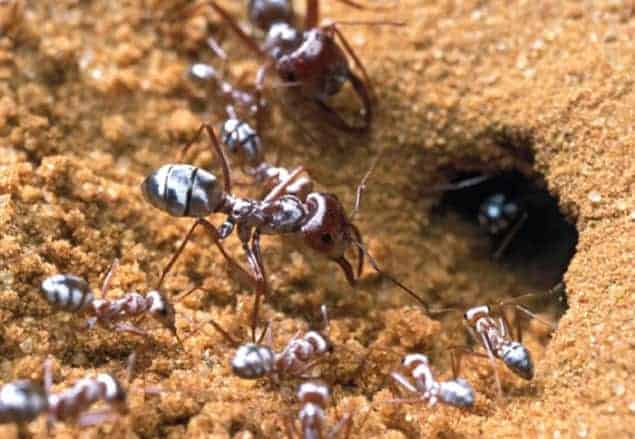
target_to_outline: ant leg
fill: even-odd
[[[488,355],[477,352],[463,346],[452,346],[448,348],[451,350],[451,359],[452,363],[453,379],[457,379],[459,376],[462,363],[462,359],[463,355],[470,355],[476,357],[484,358],[489,359]]]
[[[196,220],[181,245],[174,254],[169,262],[164,269],[158,283],[157,290],[160,290],[164,279],[184,249],[186,245],[191,239],[192,235],[196,228],[200,225],[204,226],[205,228],[211,236],[215,244],[232,268],[236,270],[240,273],[253,285],[257,282],[256,281],[251,274],[246,271],[236,260],[227,253],[222,244],[220,235],[216,227],[204,219],[201,218]]]
[[[336,22],[332,22],[321,27],[328,33],[334,33],[338,38],[342,44],[345,50],[349,55],[353,59],[354,63],[361,72],[367,87],[372,93],[372,87],[371,82],[365,67],[359,58],[354,51],[352,47],[348,41],[338,28]]]
[[[296,424],[293,419],[288,413],[284,418],[285,429],[287,434],[287,437],[290,439],[298,438],[302,437],[298,431]]]
[[[118,268],[119,266],[119,261],[116,257],[112,263],[104,278],[101,289],[101,297],[104,298],[106,294],[110,287],[110,284],[112,277]]]
[[[437,185],[431,188],[424,191],[424,194],[439,192],[452,191],[457,191],[463,189],[472,187],[491,179],[493,177],[490,175],[482,175],[474,177],[465,179],[456,183],[449,183]]]
[[[304,25],[304,29],[311,29],[317,27],[319,20],[320,13],[319,10],[319,0],[307,0],[306,3],[305,19]]]
[[[506,234],[502,241],[493,255],[492,258],[496,261],[500,260],[501,256],[521,229],[524,224],[528,218],[528,215],[525,211],[519,220],[518,220]]]
[[[243,242],[243,247],[247,257],[251,270],[256,282],[256,290],[252,314],[252,340],[256,342],[256,331],[258,320],[261,296],[267,297],[268,293],[267,283],[262,263],[259,257],[260,255],[260,233],[256,230],[251,238],[251,247],[247,242]]]
[[[330,429],[328,433],[325,437],[327,439],[335,439],[338,433],[343,429],[344,433],[344,438],[348,438],[350,436],[350,432],[352,425],[352,415],[349,413],[344,416]]]
[[[181,158],[200,137],[205,129],[206,130],[210,138],[212,149],[220,159],[224,180],[224,188],[226,193],[231,193],[231,174],[228,160],[223,150],[220,145],[211,125],[207,123],[202,123],[195,135],[181,150]]]
[[[482,343],[487,353],[489,359],[490,365],[494,373],[499,398],[502,402],[503,396],[502,387],[496,363],[496,360],[491,346],[489,340],[485,334],[481,334]]]
[[[50,392],[52,386],[53,378],[52,365],[53,361],[51,356],[49,355],[46,359],[44,363],[43,372],[43,384],[45,393],[47,396]]]
[[[79,417],[77,421],[77,425],[81,427],[86,427],[101,424],[106,422],[113,421],[120,416],[111,409],[98,409],[83,414]]]
[[[321,99],[315,99],[314,101],[317,105],[319,109],[323,111],[330,123],[339,129],[351,133],[364,134],[368,132],[372,122],[372,104],[366,88],[363,82],[352,73],[349,73],[349,78],[356,92],[360,98],[365,111],[363,124],[359,126],[355,126],[350,124],[329,105]]]
[[[391,372],[390,376],[396,383],[412,393],[417,394],[419,393],[418,389],[411,384],[402,374],[395,372]]]
[[[248,36],[240,27],[237,23],[235,19],[225,9],[218,5],[215,1],[207,0],[207,2],[221,17],[224,20],[228,23],[231,28],[248,48],[254,52],[259,58],[264,58],[265,54],[259,46],[252,37]],[[202,5],[198,5],[199,7]]]
[[[299,176],[304,170],[304,166],[299,166],[292,171],[286,178],[279,183],[267,194],[263,200],[263,202],[269,202],[277,199],[283,195],[288,186],[292,184]]]
[[[256,129],[258,133],[261,133],[264,127],[263,112],[264,111],[263,98],[262,96],[267,73],[272,66],[270,60],[261,65],[257,73],[255,86],[256,86],[255,92],[256,106]]]

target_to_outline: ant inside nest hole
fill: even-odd
[[[528,301],[522,300],[524,305],[555,325],[567,308],[565,287],[559,294],[543,294],[562,282],[564,274],[575,251],[578,238],[576,227],[560,210],[557,198],[546,189],[547,185],[542,177],[529,177],[516,170],[488,172],[452,170],[445,173],[447,182],[425,190],[426,196],[439,197],[431,212],[431,223],[427,226],[433,235],[442,236],[444,240],[461,243],[450,257],[456,283],[452,288],[459,291],[446,297],[439,308],[464,310],[482,303],[494,304],[527,297]],[[522,325],[544,348],[550,337],[542,331],[532,334],[535,326],[530,319],[523,319]],[[439,317],[447,325],[460,325],[460,313],[442,313]],[[463,345],[465,341],[459,336],[452,341]],[[518,318],[517,312],[512,318]]]

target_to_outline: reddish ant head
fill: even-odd
[[[345,256],[346,251],[355,240],[361,244],[361,236],[356,226],[349,221],[340,202],[335,195],[315,192],[308,195],[306,203],[309,207],[309,218],[301,230],[305,243],[311,248],[339,264],[351,285],[355,285],[356,280],[360,276],[363,263],[363,254],[360,249],[358,256],[358,269],[357,278],[350,263]]]
[[[293,51],[279,57],[276,64],[277,73],[283,81],[301,84],[306,94],[313,98],[324,99],[337,93],[350,76],[350,72],[346,56],[336,43],[333,38],[322,29],[318,28],[305,32],[302,44]]]

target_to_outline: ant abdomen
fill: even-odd
[[[519,376],[527,380],[531,380],[534,375],[534,368],[532,359],[530,353],[525,346],[518,342],[510,342],[507,346],[503,347],[502,358],[507,367]]]
[[[141,186],[145,199],[155,207],[177,217],[204,217],[216,211],[222,204],[225,198],[223,190],[218,184],[217,179],[214,175],[200,168],[184,164],[171,164],[162,166],[147,177],[143,182]]]
[[[244,122],[234,118],[230,118],[224,122],[221,128],[221,142],[225,145],[232,156],[238,156],[241,164],[249,165],[250,167],[255,168],[263,162],[263,151],[260,138],[256,132],[251,126]]]
[[[0,424],[11,423],[24,423],[32,421],[48,409],[48,401],[45,390],[28,380],[19,380],[5,385],[0,389]]]
[[[231,361],[231,365],[233,373],[243,379],[257,379],[269,375],[273,371],[275,366],[274,362],[275,358],[273,351],[269,347],[252,343],[247,343],[239,347]]]
[[[475,398],[473,389],[465,379],[457,378],[457,379],[445,381],[439,383],[439,399],[445,403],[457,407],[471,407],[474,403]]]
[[[47,277],[41,284],[41,291],[45,299],[53,305],[61,309],[74,312],[90,306],[94,300],[94,295],[87,282],[83,279],[74,275],[62,274]]]

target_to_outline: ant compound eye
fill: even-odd
[[[296,82],[297,78],[295,72],[291,71],[289,71],[285,73],[285,80],[288,82]]]
[[[321,236],[321,240],[323,244],[327,245],[331,245],[333,242],[333,238],[331,234],[327,233],[323,233]]]

